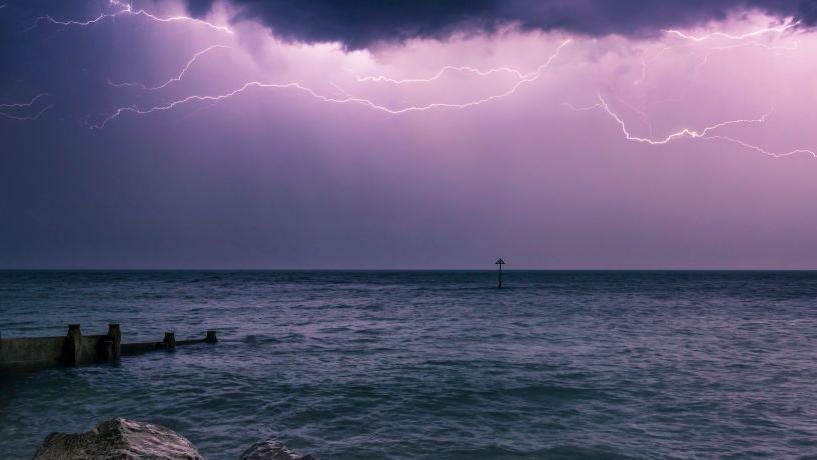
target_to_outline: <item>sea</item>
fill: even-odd
[[[80,323],[84,334],[104,334],[109,323],[120,323],[124,342],[160,341],[165,331],[174,331],[178,340],[204,337],[205,330],[218,330],[219,342],[123,357],[118,363],[0,373],[0,459],[30,459],[49,432],[85,432],[102,420],[121,417],[164,425],[188,437],[206,459],[235,459],[255,441],[274,437],[294,450],[326,459],[539,459],[796,458],[817,456],[817,272],[706,271],[505,271],[501,290],[494,271],[0,271],[0,333],[3,338],[65,335],[68,323]]]

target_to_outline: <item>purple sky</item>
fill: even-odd
[[[552,18],[581,12],[545,9],[528,15],[476,1],[484,10],[449,13],[469,26],[448,20],[425,27],[423,14],[408,15],[405,29],[385,12],[364,17],[354,28],[319,21],[313,29],[240,2],[191,5],[171,2],[142,2],[130,7],[114,2],[20,2],[0,3],[0,51],[7,61],[0,84],[0,268],[489,268],[499,255],[513,268],[722,268],[817,269],[817,157],[817,36],[803,26],[808,18],[784,2],[723,2],[724,12],[703,5],[673,22],[659,14],[602,18],[597,2],[584,2],[594,15],[552,25]],[[427,31],[393,36],[393,30]],[[503,19],[485,27],[485,17]]]

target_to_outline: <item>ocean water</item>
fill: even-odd
[[[817,455],[817,272],[588,272],[506,271],[504,289],[495,289],[495,272],[461,271],[376,272],[76,271],[20,272],[0,271],[0,333],[5,337],[64,335],[67,323],[81,323],[84,334],[104,333],[109,322],[121,322],[124,341],[160,340],[165,330],[175,330],[177,338],[202,337],[205,329],[218,329],[221,342],[123,358],[120,363],[0,375],[0,459],[30,458],[49,431],[85,431],[106,418],[123,417],[163,424],[190,438],[207,459],[231,459],[257,440],[273,436],[294,449],[327,459],[704,458],[796,457]]]

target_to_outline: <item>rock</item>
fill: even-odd
[[[317,460],[317,458],[310,455],[303,456],[294,453],[281,443],[270,439],[264,441],[256,442],[241,455],[239,460]]]
[[[36,453],[33,460],[66,460],[79,459],[100,460],[105,459],[130,460],[140,459],[187,460],[201,460],[202,458],[190,441],[168,428],[148,423],[133,421],[118,418],[113,420],[104,421],[88,432],[76,434],[53,433],[46,437],[42,447]]]

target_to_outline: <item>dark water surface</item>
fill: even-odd
[[[817,454],[817,272],[507,272],[507,289],[496,290],[494,272],[6,272],[0,272],[0,331],[3,337],[63,335],[69,322],[81,323],[85,334],[104,333],[108,322],[121,322],[124,341],[159,340],[166,329],[174,329],[178,338],[202,336],[205,329],[218,329],[222,341],[216,346],[199,345],[122,359],[120,365],[96,365],[0,377],[0,458],[29,458],[50,431],[84,431],[106,418],[123,417],[163,424],[186,435],[210,459],[232,459],[253,442],[271,435],[296,449],[328,459],[425,458],[480,459],[503,458],[587,458],[792,457]]]

